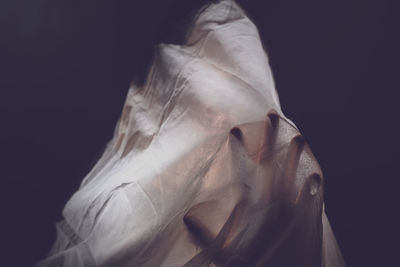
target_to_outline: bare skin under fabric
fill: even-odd
[[[317,162],[296,126],[282,112],[269,65],[256,28],[234,1],[226,0],[208,5],[200,10],[189,30],[184,45],[161,44],[157,47],[154,61],[146,83],[141,88],[132,83],[113,137],[99,161],[83,181],[80,188],[70,199],[63,210],[64,220],[57,224],[57,239],[48,257],[37,266],[64,266],[69,267],[92,266],[284,266],[345,266],[324,210],[323,197],[323,175]]]

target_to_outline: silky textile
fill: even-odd
[[[161,44],[157,46],[153,63],[144,86],[131,85],[113,137],[99,161],[83,181],[79,189],[68,202],[63,211],[64,221],[57,223],[57,239],[48,257],[40,262],[39,266],[64,266],[68,267],[99,266],[164,266],[345,266],[324,210],[323,199],[323,178],[319,165],[295,125],[282,113],[268,61],[256,28],[234,1],[222,0],[208,5],[199,11],[188,31],[184,45]]]

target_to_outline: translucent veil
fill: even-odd
[[[146,82],[143,86],[131,85],[113,137],[101,158],[63,209],[64,221],[57,223],[57,239],[48,257],[37,266],[292,266],[345,266],[324,210],[323,199],[323,175],[317,162],[294,123],[284,116],[281,110],[269,64],[256,27],[234,1],[223,0],[208,5],[198,12],[184,45],[160,44]]]

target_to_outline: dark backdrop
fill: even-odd
[[[119,116],[129,83],[133,76],[140,81],[145,74],[154,44],[161,41],[179,42],[181,32],[196,6],[203,1],[175,0],[120,1],[90,0],[0,0],[0,115],[1,247],[0,267],[27,266],[45,256],[55,238],[54,223],[61,218],[62,207],[101,154]],[[322,167],[326,180],[326,209],[340,246],[349,266],[399,266],[399,198],[397,194],[400,176],[397,170],[399,165],[398,104],[397,92],[399,88],[398,75],[399,69],[398,44],[399,25],[396,17],[397,9],[384,1],[362,0],[312,0],[246,1],[242,0],[242,4],[258,27],[269,56],[284,112],[296,123],[308,141]]]

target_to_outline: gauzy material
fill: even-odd
[[[205,6],[195,18],[183,45],[161,44],[157,47],[154,61],[144,86],[131,85],[113,138],[95,167],[84,179],[79,189],[70,199],[63,210],[64,221],[57,223],[57,239],[48,257],[37,266],[63,266],[70,267],[93,266],[143,266],[147,267],[192,266],[330,266],[345,266],[324,211],[323,198],[323,178],[319,165],[295,125],[282,113],[267,58],[256,28],[234,1],[224,0]]]

